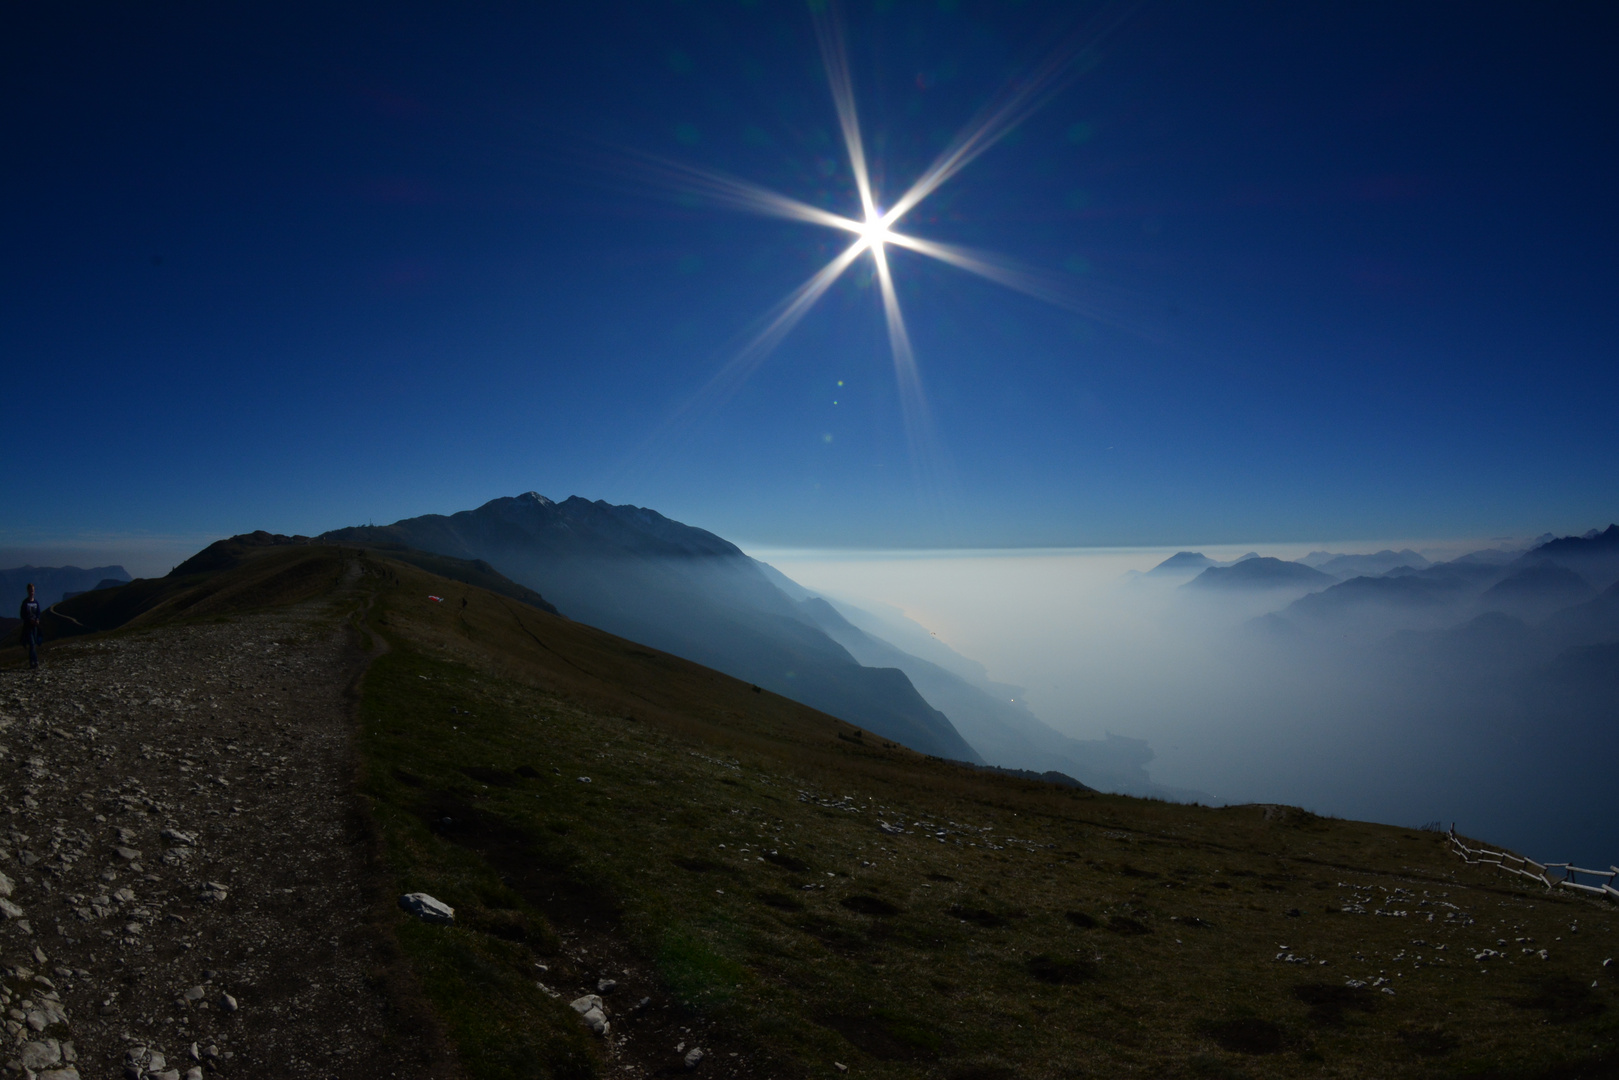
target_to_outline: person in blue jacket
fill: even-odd
[[[37,598],[34,584],[28,583],[27,594],[20,607],[20,616],[22,623],[22,633],[28,648],[30,668],[37,669],[39,665],[38,651],[41,640],[41,608]]]

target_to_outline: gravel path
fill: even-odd
[[[370,846],[352,800],[351,722],[346,693],[363,660],[324,609],[277,609],[230,620],[52,647],[40,672],[0,672],[0,894],[0,958],[6,1031],[0,1065],[51,1080],[98,1077],[425,1077],[444,1073],[428,1026],[390,1005],[397,966],[377,928],[379,900],[367,871]]]

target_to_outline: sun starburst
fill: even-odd
[[[1110,322],[1096,301],[1075,294],[1069,284],[996,256],[895,231],[902,219],[1052,97],[1085,65],[1075,62],[1093,53],[1096,44],[1123,21],[1125,14],[1109,9],[1071,36],[1047,60],[994,98],[890,206],[880,208],[867,162],[841,21],[834,5],[828,2],[812,9],[816,34],[860,207],[858,216],[844,216],[731,176],[695,166],[655,159],[642,160],[668,184],[730,208],[832,228],[853,235],[850,244],[767,313],[754,333],[698,397],[715,397],[735,389],[776,347],[842,275],[865,255],[871,258],[880,295],[912,462],[925,479],[938,483],[944,451],[934,433],[930,412],[896,289],[888,252],[894,246],[934,259],[1034,297]]]

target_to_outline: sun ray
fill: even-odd
[[[1004,257],[959,246],[887,231],[885,241],[940,261],[1041,301],[1076,313],[1096,321],[1144,333],[1145,329],[1126,310],[1131,306],[1115,295],[1104,301],[1101,288],[1087,285],[1082,291],[1054,276],[1019,265]]]
[[[881,210],[865,153],[842,23],[832,1],[811,6],[816,36],[860,205],[859,219],[838,214],[722,173],[643,154],[634,155],[641,170],[669,187],[731,209],[827,227],[854,234],[854,240],[816,274],[793,290],[757,323],[758,328],[713,377],[648,438],[648,444],[689,421],[695,413],[727,400],[799,323],[834,283],[866,252],[873,260],[898,389],[907,446],[923,492],[942,500],[949,480],[948,455],[937,433],[898,296],[887,244],[903,247],[1030,296],[1104,322],[1121,322],[1100,304],[1061,280],[972,249],[892,232],[892,226],[1039,108],[1081,71],[1080,57],[1128,17],[1108,15],[1109,8],[1068,40],[1026,78],[1010,86],[988,104],[891,207]]]
[[[693,166],[651,155],[639,153],[632,155],[641,171],[659,180],[664,187],[698,197],[715,204],[750,213],[819,225],[859,234],[867,228],[863,223],[778,193],[757,184],[716,171]]]
[[[827,3],[814,13],[815,29],[848,157],[859,195],[864,220],[870,222],[878,219],[874,194],[866,161],[842,26],[835,5]]]
[[[924,489],[937,497],[946,472],[943,448],[938,438],[895,286],[891,267],[886,253],[880,243],[869,247],[874,260],[900,398],[902,417],[913,466]]]
[[[762,326],[679,412],[684,414],[728,398],[791,331],[811,308],[868,247],[867,241],[862,238],[856,240],[815,274],[794,290],[764,317]]]

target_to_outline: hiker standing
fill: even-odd
[[[28,583],[27,594],[20,607],[20,616],[22,623],[22,632],[28,648],[30,668],[37,669],[39,665],[38,650],[41,640],[41,609],[37,598],[34,584]]]

